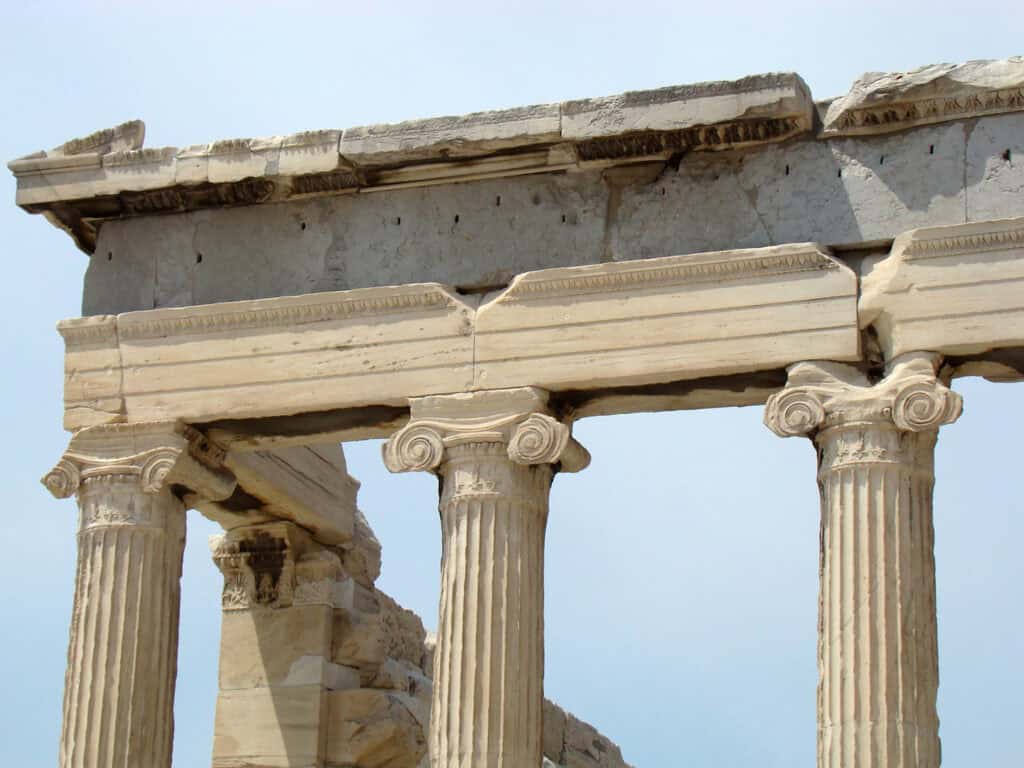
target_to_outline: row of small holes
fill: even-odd
[[[1008,148],[1001,153],[1002,160],[1010,163],[1012,156],[1011,149]],[[786,164],[784,171],[785,175],[789,176],[791,171],[790,165]],[[502,198],[499,194],[495,199],[495,205],[500,207]],[[202,263],[204,254],[200,253],[196,257],[196,263]],[[935,144],[929,145],[929,154],[934,156],[935,148]],[[300,222],[300,229],[304,231],[308,228],[306,222]],[[401,225],[401,216],[394,218],[395,225]],[[107,260],[112,262],[113,256],[112,251],[108,251]],[[885,155],[879,157],[879,164],[883,165],[885,161]],[[454,223],[460,223],[460,217],[458,213],[454,217]],[[562,214],[561,219],[562,223],[567,223],[567,216]],[[539,204],[539,198],[534,196],[533,201],[534,205]],[[666,196],[666,188],[662,186],[661,191],[662,196]],[[842,169],[837,170],[837,177],[842,178]]]
[[[393,223],[398,226],[400,226],[402,222],[402,218],[398,216],[393,219]],[[561,214],[561,223],[567,223],[568,219],[567,214]],[[460,215],[456,214],[454,217],[454,223],[458,224],[460,221]],[[661,193],[664,194],[664,191]],[[201,257],[199,260],[201,261]]]

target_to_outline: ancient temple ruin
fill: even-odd
[[[822,505],[817,762],[822,768],[936,768],[940,761],[932,496],[934,448],[939,428],[961,417],[961,398],[949,386],[958,375],[1014,382],[1024,375],[1024,62],[1018,58],[864,76],[841,98],[816,103],[799,75],[775,74],[447,118],[172,148],[143,148],[143,123],[129,123],[12,161],[18,205],[63,229],[89,258],[81,317],[64,320],[66,449],[43,482],[56,497],[78,497],[79,553],[66,680],[60,762],[63,768],[168,768],[171,758],[179,593],[186,508],[195,508],[224,527],[211,553],[224,578],[220,678],[212,765],[216,768],[506,768],[626,765],[612,742],[543,698],[543,563],[549,487],[556,474],[584,471],[590,457],[572,435],[574,421],[605,414],[758,404],[775,434],[810,438],[817,452]],[[381,549],[358,507],[341,444],[370,437],[387,438],[382,459],[391,471],[437,474],[443,546],[438,634],[428,638],[419,619],[376,589]]]

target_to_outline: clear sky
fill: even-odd
[[[459,113],[775,71],[798,71],[819,99],[843,93],[863,71],[1020,54],[1024,5],[1017,0],[955,2],[603,2],[311,2],[37,3],[0,0],[0,158],[5,161],[138,116],[147,123],[147,146],[176,145]],[[555,480],[547,548],[546,694],[617,741],[637,768],[715,767],[804,768],[814,765],[818,517],[813,450],[807,440],[778,440],[761,425],[761,408],[595,418],[577,424],[577,436],[594,454],[590,470]],[[60,425],[62,346],[53,324],[77,314],[86,258],[55,228],[14,208],[14,180],[4,171],[0,183],[5,430],[0,446],[5,478],[0,649],[6,693],[0,700],[0,765],[31,768],[55,766],[75,556],[74,502],[52,500],[38,482],[67,444]],[[1024,686],[1022,506],[1017,486],[1024,386],[959,380],[966,414],[942,432],[937,455],[936,534],[943,754],[946,768],[1022,765],[1018,736]],[[351,472],[362,481],[361,504],[385,547],[381,587],[435,626],[440,547],[434,482],[427,476],[388,476],[374,442],[346,446]],[[215,526],[189,512],[176,718],[175,767],[209,765],[216,686],[221,581],[205,545]]]

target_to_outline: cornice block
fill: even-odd
[[[887,359],[909,352],[926,350],[953,356],[976,354],[995,349],[1024,346],[1024,217],[951,226],[920,229],[905,233],[895,240],[889,256],[864,276],[859,316],[862,327],[873,329]]]

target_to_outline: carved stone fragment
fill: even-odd
[[[912,126],[960,119],[966,117],[1024,110],[1024,58],[1017,56],[1002,60],[980,60],[957,64],[938,64],[898,73],[868,73],[861,76],[846,95],[835,100],[829,105],[824,120],[825,135],[849,135],[881,133],[905,129]]]

